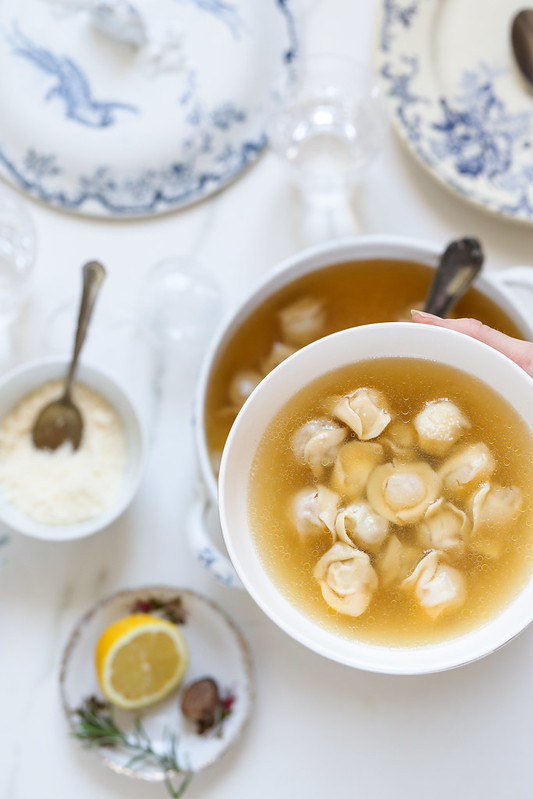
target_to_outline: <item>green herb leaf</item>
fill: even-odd
[[[135,718],[132,733],[127,733],[119,727],[113,716],[113,710],[110,704],[91,695],[80,707],[73,711],[75,723],[73,734],[87,748],[98,748],[102,747],[121,748],[133,755],[126,765],[130,768],[143,764],[152,764],[162,769],[165,774],[164,783],[170,796],[174,799],[182,797],[194,774],[182,768],[178,762],[176,734],[168,731],[164,736],[165,742],[161,751],[155,749],[140,717]],[[176,775],[181,775],[180,783],[176,788],[172,781]]]

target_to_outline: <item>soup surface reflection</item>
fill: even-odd
[[[302,276],[276,292],[256,308],[231,336],[213,369],[207,393],[205,416],[207,442],[215,472],[217,472],[221,453],[229,431],[239,409],[249,393],[267,372],[296,349],[312,340],[339,330],[363,324],[408,319],[410,308],[421,308],[433,275],[432,268],[420,264],[399,261],[369,260],[330,266]],[[521,337],[520,331],[511,319],[493,302],[476,289],[470,289],[455,309],[456,316],[472,316],[512,336]]]
[[[531,572],[533,552],[532,488],[533,484],[533,439],[526,425],[499,394],[462,371],[421,359],[378,358],[330,372],[303,389],[281,411],[267,429],[256,454],[249,485],[249,518],[255,545],[270,577],[288,599],[318,623],[344,636],[390,645],[418,645],[457,636],[493,618],[525,584]]]

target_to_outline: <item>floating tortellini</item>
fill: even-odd
[[[290,519],[302,542],[310,538],[322,535],[328,531],[335,540],[335,520],[337,515],[338,495],[322,484],[317,487],[307,487],[300,490],[291,498],[289,513]]]
[[[266,375],[287,358],[296,352],[297,348],[291,345],[281,342],[274,342],[268,355],[261,362],[261,368],[264,375]]]
[[[295,456],[301,463],[308,466],[316,477],[320,478],[327,467],[332,465],[337,455],[340,446],[347,436],[347,429],[339,425],[334,421],[324,417],[319,417],[305,423],[296,430],[291,439],[291,446]]]
[[[386,463],[376,467],[370,475],[367,486],[367,497],[373,509],[393,523],[400,525],[408,525],[413,524],[421,520],[432,502],[439,497],[441,490],[441,480],[428,463],[421,462],[399,463]]]
[[[471,548],[489,558],[498,558],[502,553],[505,543],[502,536],[503,529],[520,514],[523,504],[522,493],[518,487],[514,486],[507,487],[489,483],[480,487],[472,499],[472,507],[473,529],[470,544]]]
[[[442,554],[437,551],[432,551],[421,559],[410,576],[401,582],[402,588],[407,591],[411,591],[420,605],[429,617],[436,618],[445,612],[459,609],[464,604],[466,597],[466,588],[462,573],[446,563]]]
[[[386,587],[400,580],[404,579],[411,570],[419,556],[419,550],[417,547],[401,542],[395,534],[391,534],[387,540],[376,561],[376,568],[379,575],[381,586]]]
[[[476,487],[482,482],[488,479],[496,468],[496,461],[488,448],[484,443],[480,442],[475,444],[468,444],[462,447],[442,464],[438,471],[442,479],[445,487],[453,493],[459,496]]]
[[[263,376],[257,371],[251,369],[239,371],[234,375],[229,384],[228,391],[228,398],[230,402],[235,408],[240,409],[246,400],[261,381]]]
[[[393,458],[399,459],[404,461],[416,459],[418,456],[415,449],[416,435],[414,428],[409,422],[393,422],[387,427],[385,435],[381,437],[380,441],[389,451]]]
[[[303,346],[315,340],[324,334],[326,321],[326,311],[324,302],[320,299],[309,297],[302,297],[280,311],[278,316],[281,330],[281,336],[284,342],[299,347]]]
[[[470,521],[465,512],[453,504],[442,499],[440,499],[430,505],[423,520],[418,527],[417,534],[419,543],[426,549],[436,549],[456,555],[462,555],[465,550],[466,543],[471,527]]]
[[[343,445],[340,449],[334,463],[331,479],[331,487],[351,500],[364,495],[368,477],[373,468],[383,460],[383,447],[377,442],[353,440]]]
[[[392,420],[389,412],[386,400],[382,393],[369,388],[360,388],[346,395],[333,398],[331,405],[331,411],[333,415],[348,426],[360,440],[369,440],[378,437]]]
[[[455,404],[448,400],[439,400],[428,403],[424,409],[418,413],[414,420],[414,426],[417,432],[419,447],[429,454],[437,456],[444,456],[470,426],[469,421]]]
[[[335,523],[335,530],[338,538],[346,543],[359,545],[365,550],[373,551],[379,549],[389,533],[390,522],[372,509],[368,502],[362,500],[349,505],[343,510],[338,512]]]
[[[343,542],[336,542],[319,560],[315,566],[313,574],[319,583],[323,598],[329,606],[343,614],[356,617],[365,612],[378,585],[378,578],[372,566],[368,554]]]

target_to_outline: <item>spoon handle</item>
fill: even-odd
[[[452,241],[445,250],[437,267],[434,279],[426,299],[423,310],[429,313],[444,317],[466,292],[482,267],[484,256],[480,243],[474,238],[465,238],[458,240]]]
[[[70,393],[80,353],[85,340],[87,331],[97,297],[102,283],[106,274],[104,267],[98,261],[92,261],[85,264],[82,271],[83,279],[83,287],[78,318],[77,328],[72,358],[67,374],[64,395],[64,399],[70,399]]]

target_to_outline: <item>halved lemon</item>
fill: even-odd
[[[168,695],[182,680],[189,662],[188,646],[181,629],[173,623],[149,614],[132,614],[113,623],[102,633],[96,648],[96,669],[99,682],[105,696],[112,704],[125,709],[138,709],[156,702]]]

